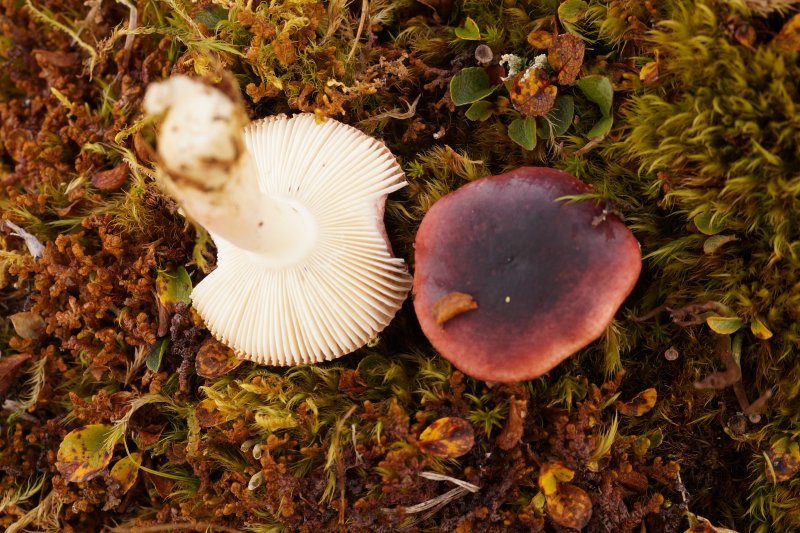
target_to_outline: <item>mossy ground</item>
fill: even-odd
[[[571,483],[589,493],[594,510],[587,531],[685,531],[702,515],[718,526],[758,532],[800,530],[800,478],[784,460],[800,437],[800,114],[800,48],[785,1],[501,0],[271,0],[133,0],[126,2],[67,0],[0,0],[0,217],[22,227],[46,246],[37,261],[9,227],[0,226],[0,526],[9,531],[169,531],[561,531],[536,482],[543,464],[558,461],[576,472]],[[265,368],[246,363],[218,378],[197,375],[195,355],[210,335],[180,298],[164,298],[156,283],[185,270],[195,283],[214,267],[213,246],[205,233],[184,220],[152,180],[153,126],[140,116],[145,85],[175,73],[197,74],[228,88],[239,84],[252,117],[300,110],[340,119],[382,139],[399,158],[411,184],[390,198],[386,216],[395,250],[413,266],[413,237],[423,214],[438,198],[469,180],[528,164],[562,167],[596,187],[593,199],[621,214],[643,246],[643,277],[604,337],[539,380],[511,386],[490,386],[463,376],[435,354],[419,331],[410,302],[372,345],[333,363],[290,369]],[[533,30],[578,34],[587,45],[580,74],[606,76],[614,86],[613,126],[606,136],[586,138],[601,115],[596,104],[572,86],[558,89],[574,98],[575,113],[565,133],[526,150],[509,139],[507,125],[518,116],[503,86],[484,99],[493,112],[485,121],[471,121],[450,99],[449,82],[464,68],[477,66],[476,45],[531,60],[540,53],[526,39]],[[130,488],[114,472],[71,483],[56,466],[59,446],[70,431],[89,424],[108,426],[112,464],[137,451],[142,465]],[[445,416],[465,418],[476,431],[475,446],[458,460],[424,454],[417,439],[430,422]],[[427,511],[406,514],[406,509],[450,491],[453,485],[419,476],[423,471],[445,474],[481,487]],[[637,417],[624,414],[624,402],[650,387],[658,392],[654,408]],[[741,369],[741,380],[714,374],[716,390],[693,386],[724,366],[726,353]],[[509,441],[510,410],[526,405],[521,442]],[[479,40],[462,38],[469,19],[478,27]],[[724,325],[708,326],[707,315],[725,315]]]

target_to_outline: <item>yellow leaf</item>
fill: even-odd
[[[764,322],[757,318],[756,318],[750,323],[751,331],[757,338],[762,340],[766,340],[772,337],[773,333],[767,327]]]
[[[430,455],[443,458],[453,458],[462,456],[471,450],[474,444],[474,430],[468,421],[457,417],[446,417],[437,420],[422,432],[419,438],[419,446],[422,451]]]
[[[538,481],[539,488],[546,497],[555,494],[558,488],[559,482],[568,482],[573,478],[575,472],[559,462],[547,463],[541,466]]]
[[[645,86],[651,85],[657,81],[659,76],[659,61],[653,61],[644,65],[640,71],[639,76],[640,80],[644,83]]]
[[[99,475],[108,465],[112,456],[111,451],[106,451],[105,442],[112,429],[110,425],[100,424],[93,424],[74,430],[67,434],[58,449],[56,467],[67,482],[82,482],[87,481]]]
[[[110,472],[109,476],[119,483],[122,494],[127,493],[135,482],[138,476],[138,468],[142,461],[141,453],[135,452],[128,456],[124,457],[115,463]]]
[[[657,398],[657,392],[655,388],[648,388],[638,394],[628,402],[616,401],[616,408],[622,415],[637,417],[649,412],[655,405]]]
[[[543,31],[534,31],[528,34],[527,39],[528,43],[533,47],[539,49],[546,49],[550,47],[553,43],[555,38],[554,34],[548,31]]]

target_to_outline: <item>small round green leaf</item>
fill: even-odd
[[[587,138],[592,139],[604,135],[609,132],[613,123],[613,116],[605,116],[598,120],[595,124],[590,131],[586,133]]]
[[[714,216],[713,213],[706,211],[694,217],[693,222],[699,231],[706,235],[716,235],[725,229],[725,226],[721,222],[719,218]]]
[[[610,80],[606,77],[598,75],[590,75],[582,78],[575,83],[588,99],[598,105],[604,117],[610,116],[613,99],[613,89]]]
[[[583,0],[567,0],[558,7],[558,14],[559,18],[562,22],[571,23],[575,23],[584,18],[589,5]]]
[[[487,101],[482,101],[473,102],[464,115],[469,119],[472,120],[484,121],[493,115],[492,103]]]
[[[472,103],[481,100],[492,93],[497,88],[491,85],[489,77],[485,70],[479,67],[469,67],[463,69],[460,73],[451,79],[450,86],[451,99],[455,105],[462,105]]]
[[[511,139],[522,147],[527,150],[531,150],[535,147],[537,142],[536,135],[536,123],[534,118],[530,117],[524,119],[520,118],[516,119],[508,126],[508,134]]]

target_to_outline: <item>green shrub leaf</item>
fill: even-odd
[[[608,118],[611,114],[611,108],[613,100],[613,89],[610,80],[606,77],[598,75],[592,75],[581,78],[576,84],[588,99],[598,105],[603,116]]]
[[[473,120],[485,121],[493,114],[491,102],[483,101],[478,101],[473,103],[468,109],[465,114],[468,119]]]
[[[572,123],[574,116],[574,100],[572,96],[568,95],[560,95],[555,101],[553,107],[545,117],[539,117],[539,123],[538,136],[543,139],[552,139],[564,134]]]
[[[508,126],[508,136],[515,142],[527,150],[531,150],[535,147],[537,142],[536,135],[536,123],[534,117],[523,118],[516,119]]]
[[[479,67],[469,67],[463,69],[460,73],[452,78],[450,84],[451,99],[455,105],[462,105],[472,103],[481,100],[492,93],[497,88],[491,85],[489,77],[485,70]]]
[[[583,0],[567,0],[558,7],[558,17],[562,22],[571,23],[575,23],[584,18],[586,12],[588,8],[588,4]]]

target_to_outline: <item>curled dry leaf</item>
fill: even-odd
[[[109,473],[110,477],[119,483],[121,492],[123,494],[128,492],[135,482],[138,476],[139,466],[143,460],[140,452],[134,452],[116,462]]]
[[[570,85],[574,83],[580,71],[584,59],[585,46],[582,40],[575,35],[567,33],[558,36],[548,52],[548,62],[553,69],[557,74],[558,83],[562,85]]]
[[[657,398],[657,392],[655,388],[648,388],[635,396],[630,401],[626,402],[616,401],[616,409],[623,415],[637,417],[649,412],[655,405]]]
[[[25,339],[39,339],[45,332],[46,325],[43,319],[38,313],[28,311],[16,313],[10,316],[11,321],[16,334]]]
[[[470,294],[459,292],[451,292],[440,298],[433,306],[432,310],[435,322],[441,328],[445,323],[459,315],[478,308],[478,305]]]
[[[105,442],[112,429],[110,425],[100,424],[92,424],[72,431],[66,435],[58,449],[56,467],[67,482],[82,482],[87,481],[99,475],[108,465],[113,454],[105,449]]]
[[[469,452],[474,445],[474,431],[469,422],[461,418],[455,417],[446,417],[438,419],[422,432],[419,438],[419,446],[422,451],[430,455],[443,458],[452,458],[459,457]]]
[[[234,350],[226,346],[210,336],[198,349],[195,361],[196,372],[199,376],[210,379],[218,378],[225,375],[239,366],[243,361],[236,357]]]
[[[649,86],[654,84],[658,80],[659,76],[659,61],[653,61],[644,65],[640,71],[639,78],[645,86]]]
[[[116,190],[123,186],[128,177],[129,169],[126,162],[123,162],[111,169],[98,172],[93,175],[91,181],[93,186],[101,190],[106,190],[111,191]]]
[[[548,514],[551,520],[557,524],[566,527],[579,530],[585,527],[591,518],[592,514],[592,503],[590,498],[586,491],[574,485],[560,485],[555,494],[546,497],[546,501]]]
[[[514,76],[510,92],[511,101],[515,109],[527,117],[545,116],[553,108],[557,94],[557,87],[551,84],[549,76],[543,69],[535,68],[530,68]]]
[[[524,432],[524,420],[527,414],[527,399],[517,399],[513,395],[509,401],[509,408],[507,420],[502,432],[498,435],[497,442],[498,447],[504,450],[509,450],[515,447],[520,441]]]

